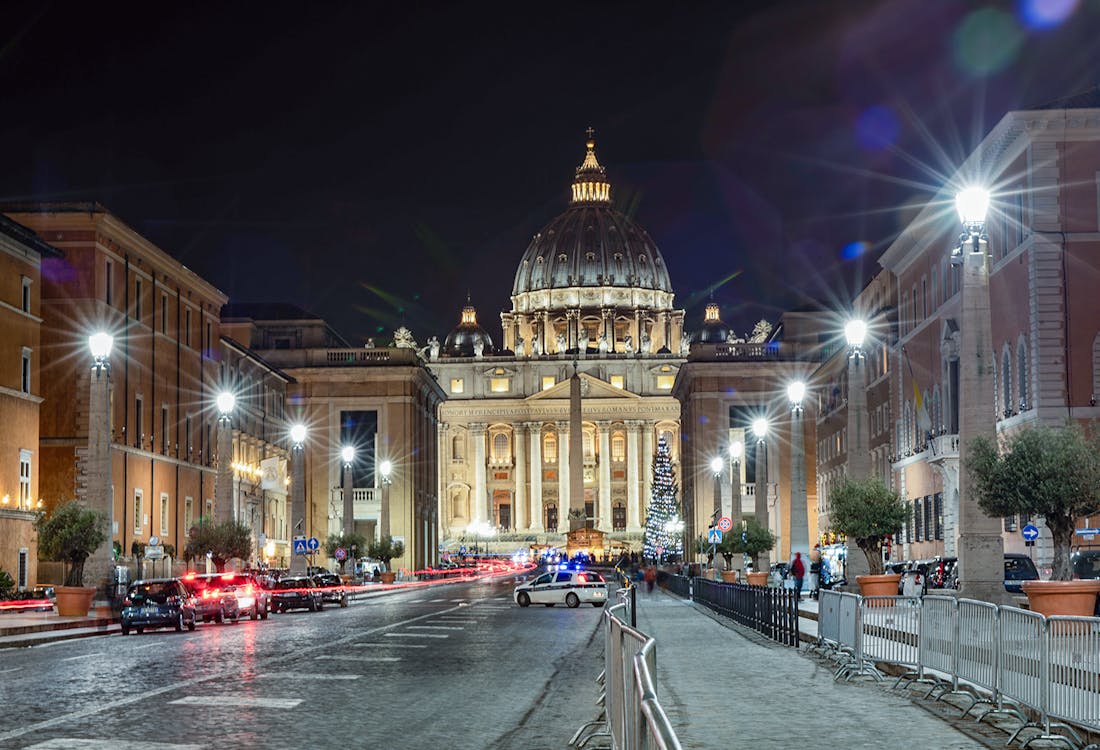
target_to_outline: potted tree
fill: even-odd
[[[395,581],[396,575],[390,568],[390,562],[393,558],[402,556],[404,552],[404,544],[400,541],[395,541],[391,536],[387,535],[377,540],[372,540],[368,543],[367,552],[369,557],[381,560],[387,569],[380,573],[382,583],[391,584]]]
[[[979,505],[987,514],[997,517],[1025,514],[1042,516],[1051,534],[1054,556],[1050,581],[1028,581],[1021,585],[1032,609],[1046,615],[1061,614],[1088,616],[1093,614],[1100,587],[1099,580],[1073,580],[1070,556],[1077,518],[1100,515],[1100,434],[1087,435],[1079,425],[1071,423],[1060,429],[1039,425],[1027,425],[1010,438],[1003,453],[986,437],[973,439],[966,467]]]
[[[754,518],[748,518],[739,534],[736,529],[727,534],[723,534],[723,541],[720,549],[727,562],[727,568],[731,565],[734,554],[748,555],[752,561],[753,567],[753,572],[745,574],[749,585],[763,586],[767,584],[768,572],[759,570],[759,558],[760,554],[773,548],[776,542],[776,536],[766,527],[761,524]]]
[[[231,559],[249,560],[252,552],[251,528],[234,520],[225,521],[219,524],[207,519],[203,519],[189,532],[189,540],[184,551],[185,558],[192,560],[209,556],[217,572],[223,572]]]
[[[83,582],[85,562],[97,549],[107,541],[106,516],[89,508],[74,500],[61,503],[49,515],[40,515],[36,522],[39,556],[43,559],[65,563],[67,567],[64,585],[55,587],[58,614],[64,616],[87,616],[96,590],[94,587],[85,587]]]
[[[844,534],[860,548],[867,559],[869,575],[856,577],[863,596],[892,596],[897,594],[901,574],[885,574],[882,550],[887,537],[899,533],[907,518],[907,508],[896,492],[889,489],[879,478],[855,479],[844,476],[829,494],[829,519],[831,528],[836,532]]]
[[[330,534],[326,541],[325,546],[327,556],[338,561],[341,577],[345,574],[346,563],[354,550],[366,549],[366,538],[361,534],[352,531],[351,533]],[[344,549],[344,555],[342,559],[336,558],[336,552],[340,549]]]

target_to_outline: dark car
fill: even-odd
[[[1079,550],[1071,554],[1071,567],[1073,578],[1083,580],[1100,579],[1100,549],[1090,549],[1086,550]]]
[[[1029,556],[1017,553],[1005,553],[1004,558],[1004,586],[1007,591],[1015,593],[1022,592],[1021,584],[1026,581],[1039,580],[1039,575],[1035,565]]]
[[[339,576],[331,573],[325,573],[312,576],[315,583],[320,589],[322,602],[336,604],[343,608],[347,608],[349,602],[347,590]]]
[[[234,579],[234,573],[219,574],[203,574],[189,573],[181,579],[184,585],[195,599],[196,617],[205,622],[213,622],[221,623],[228,620],[234,623],[241,617],[236,594],[225,589]]]
[[[262,585],[260,580],[252,574],[247,572],[221,574],[220,580],[224,591],[235,596],[240,617],[248,617],[253,620],[262,619],[266,620],[270,609],[270,591]]]
[[[319,611],[323,609],[323,602],[320,589],[316,585],[312,578],[304,576],[282,577],[275,585],[272,595],[271,605],[274,612],[285,612],[291,609],[307,609],[311,611]]]
[[[131,584],[124,600],[121,615],[121,633],[126,636],[133,629],[140,634],[146,628],[174,627],[177,632],[182,631],[184,627],[193,631],[196,625],[196,613],[193,603],[193,599],[179,579],[175,578],[139,580]]]

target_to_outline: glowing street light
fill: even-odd
[[[100,367],[108,365],[109,358],[113,345],[113,337],[109,334],[105,332],[97,332],[89,337],[88,341],[90,350],[94,360],[95,366]]]
[[[790,404],[790,454],[791,458],[790,483],[790,553],[799,552],[809,557],[809,523],[807,497],[803,415],[803,402],[807,389],[805,381],[797,380],[788,384],[787,393]]]
[[[990,203],[990,194],[988,190],[978,186],[973,186],[960,191],[956,196],[956,206],[961,222],[969,234],[981,234],[983,230]]]
[[[235,407],[235,398],[234,394],[228,391],[221,391],[216,398],[216,406],[220,414],[221,418],[228,418]]]
[[[769,424],[767,418],[759,417],[752,421],[752,431],[759,443],[763,443],[767,435],[769,428]]]
[[[219,414],[217,429],[217,468],[215,480],[215,518],[220,524],[232,519],[237,520],[238,516],[233,489],[233,439],[230,418],[235,406],[235,397],[233,393],[226,390],[218,393],[214,401]]]
[[[307,435],[307,429],[304,424],[296,423],[288,430],[292,445],[290,456],[291,482],[291,511],[288,523],[292,530],[292,541],[298,542],[306,539],[305,487],[304,445]],[[291,553],[290,572],[294,574],[304,574],[306,570],[306,559],[304,555]]]
[[[768,506],[767,463],[767,446],[765,440],[769,430],[769,424],[767,419],[763,417],[758,417],[752,421],[752,431],[757,440],[755,455],[754,514],[757,522],[765,528],[770,528],[770,523]],[[770,564],[770,552],[765,552],[758,559],[762,566],[761,570],[767,570]]]
[[[729,451],[730,458],[735,464],[739,464],[744,452],[744,443],[738,440],[730,442]]]
[[[380,462],[378,468],[381,479],[381,499],[380,522],[380,533],[383,537],[390,535],[390,520],[389,493],[392,480],[393,465],[391,461],[387,459]]]
[[[355,446],[347,445],[341,449],[340,455],[343,462],[342,479],[342,501],[343,521],[342,526],[345,537],[353,533],[355,521],[353,491],[353,479],[352,466],[355,456]]]
[[[348,445],[343,447],[341,450],[341,457],[345,466],[350,466],[354,460],[356,451],[353,446]]]
[[[845,324],[844,331],[845,337],[852,356],[862,356],[862,349],[867,333],[868,326],[866,322],[860,319],[851,319]]]
[[[307,434],[307,428],[302,423],[295,423],[290,429],[289,433],[292,443],[295,448],[299,448],[304,444]]]
[[[719,456],[715,456],[710,463],[710,468],[716,477],[720,476],[724,467],[725,463],[724,459]]]
[[[114,569],[113,547],[114,531],[114,504],[112,500],[112,470],[110,426],[111,376],[109,359],[113,344],[113,336],[101,331],[89,336],[88,343],[93,362],[89,378],[88,427],[87,454],[81,471],[86,485],[85,500],[92,509],[105,515],[108,534],[86,563],[85,570],[90,572],[97,587],[104,587],[100,593],[111,599],[116,592],[108,590]]]
[[[787,390],[788,398],[793,412],[802,412],[802,403],[806,393],[806,384],[802,381],[794,381],[788,385]]]

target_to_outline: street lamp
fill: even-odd
[[[290,428],[289,435],[292,443],[291,456],[291,513],[288,521],[292,529],[292,543],[304,542],[306,538],[305,531],[305,484],[304,445],[307,435],[307,430],[304,424],[296,423]],[[306,569],[305,556],[291,549],[290,572],[294,574],[304,574]]]
[[[93,359],[90,377],[87,456],[82,468],[86,489],[86,501],[90,508],[105,515],[107,532],[105,540],[95,551],[88,562],[87,569],[92,572],[96,586],[101,587],[108,600],[113,600],[114,591],[110,589],[114,562],[113,549],[114,529],[110,445],[110,400],[111,384],[109,360],[113,344],[113,337],[105,332],[98,332],[88,337],[89,349]]]
[[[763,417],[758,417],[752,421],[752,431],[757,440],[755,456],[755,501],[754,505],[755,517],[758,523],[765,528],[770,528],[767,492],[767,452],[766,437],[769,431],[769,424],[767,419]],[[768,570],[770,566],[770,552],[764,552],[758,558],[764,571]]]
[[[797,551],[809,558],[809,531],[807,497],[803,416],[803,403],[807,388],[805,382],[797,380],[788,384],[787,393],[790,404],[791,477],[790,502],[790,540],[789,551],[792,556]]]
[[[346,444],[341,450],[341,458],[343,462],[342,479],[343,533],[346,537],[353,533],[355,520],[354,513],[352,466],[355,456],[355,447]]]
[[[393,463],[389,460],[383,460],[379,465],[379,471],[381,479],[380,537],[385,537],[390,535],[389,489],[392,482]]]
[[[867,321],[853,317],[845,324],[844,333],[849,348],[847,362],[847,442],[846,459],[847,477],[858,480],[867,479],[871,473],[871,463],[869,447],[869,417],[867,403],[864,346],[868,331]],[[852,554],[855,550],[849,549],[846,558],[846,579],[854,583],[858,576],[870,573],[864,554]]]
[[[959,466],[967,466],[971,443],[978,435],[996,440],[994,409],[993,357],[992,346],[988,239],[984,232],[986,216],[990,205],[990,192],[980,187],[969,187],[956,194],[956,205],[964,230],[951,254],[952,265],[961,267],[961,316],[959,358]],[[981,510],[971,492],[968,471],[959,471],[958,523],[959,593],[962,597],[1000,603],[1005,597],[1003,586],[1003,542],[999,519],[990,518]]]
[[[729,453],[731,464],[731,483],[732,489],[731,512],[732,529],[730,533],[739,533],[743,526],[742,494],[741,487],[741,461],[744,454],[744,443],[739,440],[733,440],[729,446]],[[743,555],[737,555],[734,559],[734,568],[740,574],[743,570]]]
[[[214,401],[219,414],[217,428],[217,454],[218,458],[215,489],[215,519],[219,524],[239,517],[234,508],[233,477],[233,456],[231,414],[235,407],[235,395],[228,391],[220,391]]]

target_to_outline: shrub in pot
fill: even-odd
[[[380,560],[384,563],[387,570],[381,574],[383,582],[392,583],[396,575],[390,570],[390,563],[393,558],[402,556],[404,552],[404,544],[400,541],[396,541],[388,534],[379,539],[370,541],[367,546],[367,555],[372,558]]]
[[[760,571],[759,566],[759,556],[774,547],[776,542],[776,536],[766,527],[761,524],[754,518],[749,518],[740,532],[736,529],[723,535],[723,540],[719,546],[719,550],[727,562],[727,568],[732,566],[733,556],[737,554],[748,555],[752,561],[754,572],[747,575],[749,582],[761,586],[767,579],[768,571]]]
[[[909,514],[898,493],[890,489],[879,478],[855,479],[845,476],[834,487],[829,496],[829,522],[832,530],[844,534],[857,545],[866,557],[870,576],[858,576],[857,581],[865,595],[896,595],[900,574],[885,575],[882,551],[885,541],[889,536],[899,533]],[[862,583],[859,579],[868,579]]]
[[[59,615],[87,615],[95,590],[84,586],[84,567],[87,560],[107,539],[107,519],[105,515],[90,509],[80,502],[73,500],[58,505],[51,513],[40,515],[36,521],[39,557],[46,560],[63,562],[67,568],[64,585],[56,588]]]
[[[190,530],[188,542],[184,550],[185,558],[192,561],[199,558],[205,558],[208,552],[217,572],[223,572],[231,559],[249,560],[252,553],[252,545],[251,530],[248,526],[232,520],[216,523],[209,519],[204,518]]]
[[[356,532],[336,534],[330,534],[325,544],[326,556],[335,559],[337,549],[345,549],[345,558],[337,561],[340,568],[340,573],[344,574],[347,561],[352,557],[352,552],[367,549],[367,544],[365,536]]]

